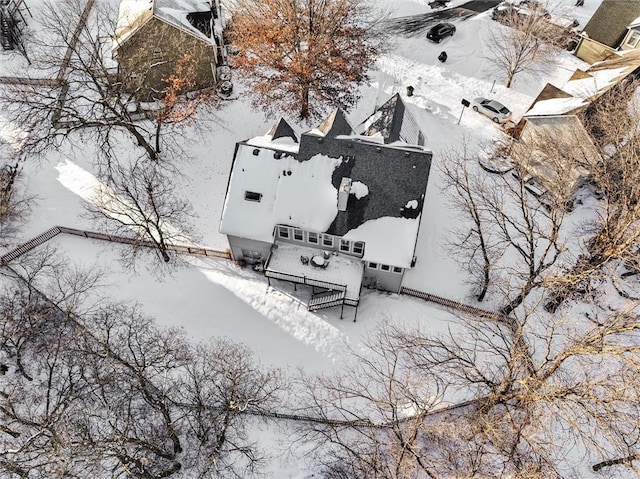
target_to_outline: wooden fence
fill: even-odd
[[[36,247],[41,245],[60,234],[68,234],[81,237],[131,245],[140,247],[153,248],[157,247],[153,242],[129,237],[112,235],[96,232],[82,230],[60,226],[55,226],[19,246],[13,250],[0,257],[0,264],[5,265],[21,256]],[[166,249],[175,253],[196,255],[230,260],[231,256],[230,252],[195,246],[179,245],[169,244]]]
[[[448,308],[468,313],[477,316],[499,321],[503,321],[509,318],[498,313],[471,306],[421,291],[409,288],[401,287],[400,294],[403,294],[415,297],[444,306]]]

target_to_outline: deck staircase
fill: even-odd
[[[346,294],[346,291],[336,291],[331,290],[316,294],[312,297],[308,304],[308,311],[315,311],[336,306],[343,306]]]
[[[0,44],[4,50],[12,50],[16,49],[26,57],[26,51],[22,39],[22,32],[23,28],[26,24],[25,16],[23,10],[31,17],[31,13],[24,0],[2,0],[0,3]]]

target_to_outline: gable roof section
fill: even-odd
[[[351,135],[355,132],[346,118],[344,112],[340,109],[335,109],[326,119],[321,122],[317,129],[320,132],[325,136],[330,137],[336,137],[342,135]]]
[[[298,139],[296,134],[292,127],[281,117],[271,128],[267,133],[268,137],[270,135],[272,140],[276,140],[282,138],[290,138],[297,143]]]
[[[617,48],[626,34],[627,28],[634,20],[640,16],[640,1],[636,0],[604,0],[585,27],[583,31],[589,38],[613,48]]]
[[[386,144],[397,142],[401,142],[413,145],[424,145],[424,136],[415,120],[408,110],[398,92],[382,105],[368,118],[360,125],[359,129],[365,136],[381,136]]]
[[[157,18],[193,36],[209,43],[215,43],[213,37],[209,37],[189,22],[187,15],[191,13],[211,12],[211,1],[205,0],[121,0],[116,24],[115,37],[119,45],[127,41],[143,25],[151,18]]]

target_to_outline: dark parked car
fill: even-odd
[[[427,38],[432,41],[436,43],[440,43],[443,39],[454,34],[457,28],[452,24],[448,23],[439,23],[430,29],[427,34]]]

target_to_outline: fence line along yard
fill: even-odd
[[[68,234],[86,238],[144,247],[151,248],[157,247],[153,242],[129,237],[112,235],[101,233],[60,226],[55,226],[19,246],[11,251],[0,257],[0,265],[5,265],[37,247],[45,243],[60,234]],[[168,244],[166,250],[178,253],[218,258],[231,260],[231,252],[196,246],[180,245]]]
[[[416,297],[426,301],[435,303],[448,308],[468,313],[477,316],[499,321],[509,320],[510,319],[498,313],[486,310],[461,303],[418,290],[409,288],[401,287],[400,294]]]

